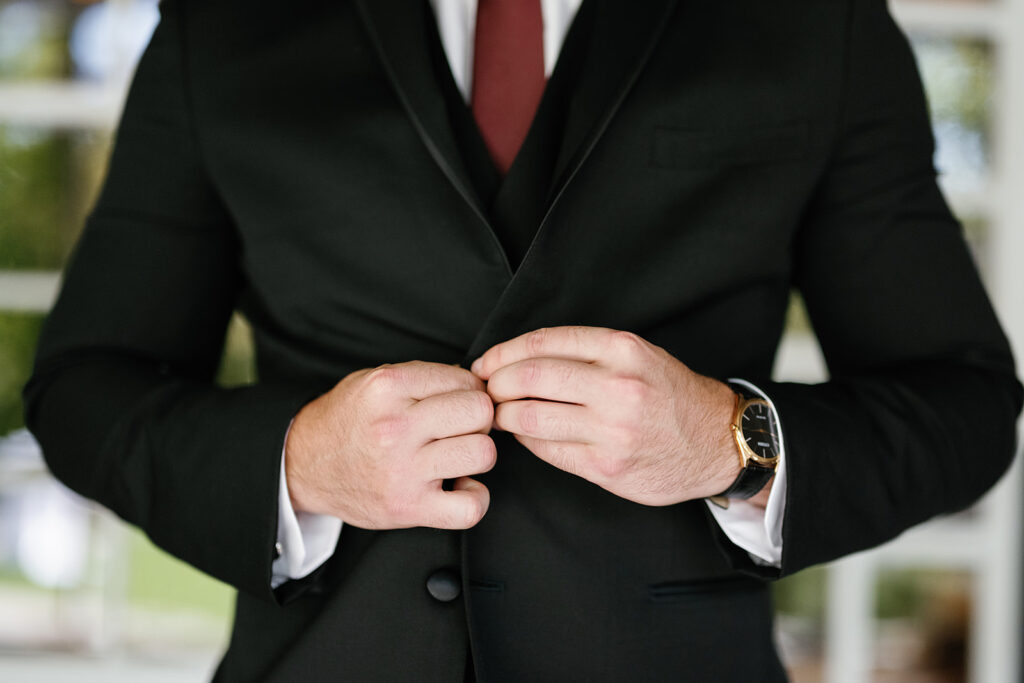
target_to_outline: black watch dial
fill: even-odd
[[[758,401],[750,404],[744,409],[742,417],[742,431],[743,437],[751,451],[759,457],[768,460],[779,457],[778,429],[773,412],[765,402]]]

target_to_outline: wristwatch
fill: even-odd
[[[740,458],[741,472],[731,486],[721,493],[708,499],[720,507],[727,508],[730,498],[749,499],[762,490],[775,473],[779,460],[780,433],[776,414],[769,402],[733,384],[732,388],[736,391],[736,407],[731,428]]]

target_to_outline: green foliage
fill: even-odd
[[[109,149],[110,135],[88,131],[56,132],[20,127],[0,127],[0,268],[61,269],[77,237],[96,194]]]
[[[81,9],[68,3],[46,3],[34,2],[30,19],[23,11],[1,17],[8,24],[6,33],[0,35],[10,41],[0,53],[0,79],[10,81],[60,78],[66,76],[70,69],[67,43],[70,27]],[[0,2],[0,12],[17,2]]]
[[[784,614],[809,618],[820,623],[824,621],[825,604],[828,573],[824,566],[816,566],[779,580],[773,584],[773,596],[777,611]]]
[[[227,585],[202,573],[153,545],[140,531],[131,529],[128,547],[130,566],[128,597],[132,604],[155,608],[187,609],[202,612],[212,617],[228,620],[233,612],[234,600],[234,590]]]
[[[24,425],[24,421],[20,395],[21,389],[29,376],[36,343],[44,316],[36,314],[20,314],[0,312],[0,436]]]
[[[68,141],[65,136],[0,128],[0,242],[0,267],[30,266],[56,268],[62,262],[67,248],[59,238],[59,226],[63,224],[62,207],[62,191],[67,173]]]
[[[875,613],[878,618],[923,618],[929,616],[936,601],[944,595],[965,591],[964,587],[970,585],[970,572],[941,569],[895,569],[879,572],[875,594]]]

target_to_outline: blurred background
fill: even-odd
[[[99,187],[127,83],[159,15],[155,0],[0,0],[0,681],[206,681],[226,643],[233,600],[231,590],[157,550],[140,533],[62,487],[47,474],[34,440],[24,431],[19,392],[29,373],[36,336],[58,288],[61,270]],[[804,572],[776,584],[778,641],[794,682],[1022,682],[1022,482],[1019,463],[994,491],[971,510],[918,527],[884,547]],[[1024,253],[1024,39],[1024,0],[895,0],[891,10],[910,37],[925,82],[937,141],[936,163],[944,190],[959,218],[1019,358],[1024,358],[1024,280],[1019,265]],[[776,369],[778,378],[817,382],[828,376],[796,295]],[[254,381],[251,344],[246,322],[237,316],[231,325],[218,381],[227,386]]]

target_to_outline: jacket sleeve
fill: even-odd
[[[275,536],[280,458],[287,425],[299,408],[317,393],[311,387],[261,384],[230,390],[212,384],[228,321],[242,285],[238,239],[229,216],[206,175],[189,108],[176,2],[163,2],[162,19],[138,67],[125,107],[105,184],[67,269],[59,299],[43,327],[33,375],[24,390],[27,424],[41,444],[50,469],[62,482],[144,530],[158,546],[209,574],[250,593],[272,599],[270,585]]]
[[[742,554],[726,549],[736,566],[763,575],[783,575],[888,541],[913,524],[969,506],[1004,473],[1014,454],[1015,422],[1023,401],[1009,346],[981,284],[961,231],[938,189],[932,160],[933,141],[920,81],[910,48],[880,0],[853,0],[841,120],[831,162],[793,246],[796,287],[801,291],[829,368],[830,380],[824,384],[767,383],[759,385],[775,400],[785,431],[788,482],[781,572],[752,566]]]

